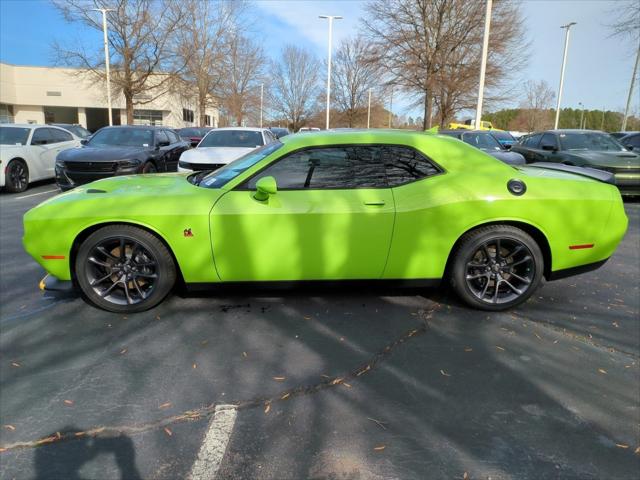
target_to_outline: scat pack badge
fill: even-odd
[[[191,228],[185,228],[183,232],[184,237],[192,237],[195,235],[192,232]]]

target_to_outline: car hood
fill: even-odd
[[[182,153],[180,160],[192,163],[228,163],[254,150],[254,148],[234,147],[198,147],[194,149],[188,150]]]
[[[504,162],[511,165],[522,165],[526,163],[525,158],[520,154],[516,152],[505,151],[489,150],[483,150],[483,151]]]
[[[141,154],[151,153],[154,149],[145,147],[107,147],[103,148],[84,146],[84,147],[65,150],[58,154],[57,159],[61,161],[70,162],[78,161],[82,162],[89,161],[95,162],[104,161],[109,161],[135,158]]]
[[[640,166],[640,156],[632,152],[624,152],[620,151],[616,152],[600,151],[566,151],[567,154],[583,160],[590,165],[594,166],[615,167],[636,167]]]

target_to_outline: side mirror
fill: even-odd
[[[556,146],[548,144],[545,144],[541,146],[542,150],[555,152],[557,150]]]
[[[632,145],[625,145],[625,148],[630,151],[633,151],[634,150],[634,146]]]
[[[277,192],[277,184],[275,178],[272,176],[267,176],[259,179],[256,183],[256,193],[254,194],[254,198],[259,201],[266,201],[270,195],[275,195]]]
[[[160,148],[165,147],[170,145],[170,142],[168,141],[159,141],[157,144],[157,148]]]
[[[88,143],[88,139],[81,139],[80,142],[81,145],[87,145]]]
[[[507,150],[510,150],[511,149],[513,145],[511,144],[504,144],[503,147],[504,148]]]

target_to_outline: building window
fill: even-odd
[[[134,125],[139,125],[162,126],[163,124],[163,116],[162,111],[156,110],[134,110],[133,115]]]
[[[14,123],[14,119],[13,106],[11,105],[4,104],[0,104],[0,123]]]
[[[186,122],[193,123],[194,121],[194,114],[193,110],[185,109],[183,107],[183,121]]]
[[[206,126],[212,126],[211,121],[211,116],[209,115],[205,115],[205,122]]]

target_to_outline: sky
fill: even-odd
[[[606,25],[619,5],[619,0],[522,0],[527,40],[531,42],[526,68],[513,77],[525,80],[545,80],[555,92],[558,87],[565,31],[558,27],[571,21],[578,23],[572,29],[565,78],[562,106],[578,108],[579,101],[587,108],[594,109],[624,110],[635,58],[632,45],[610,37]],[[252,5],[259,19],[253,28],[255,36],[260,39],[268,55],[276,56],[284,44],[291,43],[310,49],[321,61],[327,58],[328,21],[319,19],[317,15],[342,15],[344,19],[334,21],[333,47],[341,40],[357,33],[366,2],[358,0],[329,1],[287,0],[255,0]],[[101,33],[65,21],[48,0],[0,0],[0,61],[20,65],[52,65],[54,60],[51,45],[53,41],[101,46]],[[394,99],[394,110],[396,114],[418,115]],[[640,112],[640,94],[635,94],[631,110]],[[520,99],[515,97],[502,107],[516,107]]]

